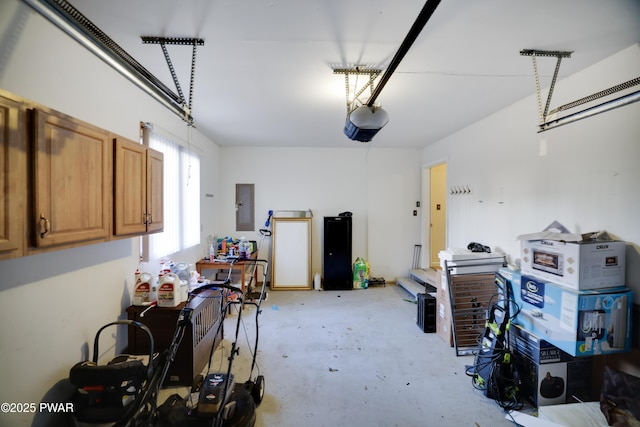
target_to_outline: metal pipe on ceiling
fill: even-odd
[[[540,129],[538,133],[580,120],[617,108],[640,101],[640,91],[634,92],[606,102],[597,105],[563,117],[545,122],[539,126]]]
[[[381,78],[379,83],[375,88],[371,96],[367,102],[367,106],[373,107],[374,103],[389,79],[412,45],[432,15],[439,4],[441,0],[427,0],[421,11],[409,31]]]
[[[188,108],[180,102],[179,97],[170,90],[158,79],[130,56],[118,45],[65,0],[22,0],[40,14],[69,35],[152,97],[189,124],[193,126],[193,119]]]

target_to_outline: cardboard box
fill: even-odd
[[[579,290],[625,286],[625,260],[626,242],[611,240],[606,233],[579,235],[570,234],[561,224],[553,223],[542,232],[517,236],[521,243],[521,273],[534,276],[547,281],[556,283]],[[560,230],[555,232],[549,230]]]
[[[447,317],[443,313],[440,309],[442,307],[440,303],[438,303],[438,312],[436,316],[436,334],[446,343],[451,347],[455,346],[454,345],[452,325],[452,321]]]
[[[522,275],[520,271],[503,268],[498,272],[510,282],[515,302],[520,309],[514,321],[534,334],[573,356],[585,356],[626,352],[631,351],[631,328],[633,297],[633,291],[624,287],[578,291],[549,282],[545,282],[530,276]]]
[[[521,393],[523,397],[536,407],[551,405],[593,400],[591,394],[592,358],[574,358],[568,362],[537,363],[525,356],[520,355],[516,356],[516,365],[522,384]]]
[[[538,364],[543,364],[557,362],[573,361],[574,357],[545,340],[539,337],[517,324],[512,324],[509,333],[509,344],[512,349],[519,354],[525,356],[529,359]]]
[[[523,273],[579,290],[615,287],[625,285],[625,259],[626,243],[619,241],[564,242],[548,240],[540,240],[536,241],[522,240],[521,245],[521,269]]]
[[[452,347],[454,346],[452,322],[451,320],[450,299],[448,291],[448,286],[445,273],[441,271],[440,278],[437,282],[436,307],[436,334],[446,343]]]

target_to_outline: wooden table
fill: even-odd
[[[231,268],[234,270],[240,270],[241,276],[241,288],[244,293],[245,289],[245,274],[247,266],[256,266],[257,252],[253,252],[250,259],[238,260],[234,262],[218,260],[211,261],[211,260],[202,259],[196,262],[196,271],[201,275],[204,270],[223,270],[227,271]],[[254,283],[257,283],[257,268],[253,268]]]

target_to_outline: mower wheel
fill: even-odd
[[[265,384],[263,375],[257,375],[255,383],[251,390],[251,394],[257,407],[263,399],[265,391]]]

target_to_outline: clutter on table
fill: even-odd
[[[209,244],[209,255],[204,259],[225,259],[228,257],[236,257],[242,259],[246,259],[250,258],[252,253],[256,252],[257,246],[256,241],[248,240],[245,237],[237,238],[227,236],[223,238],[214,237]]]

